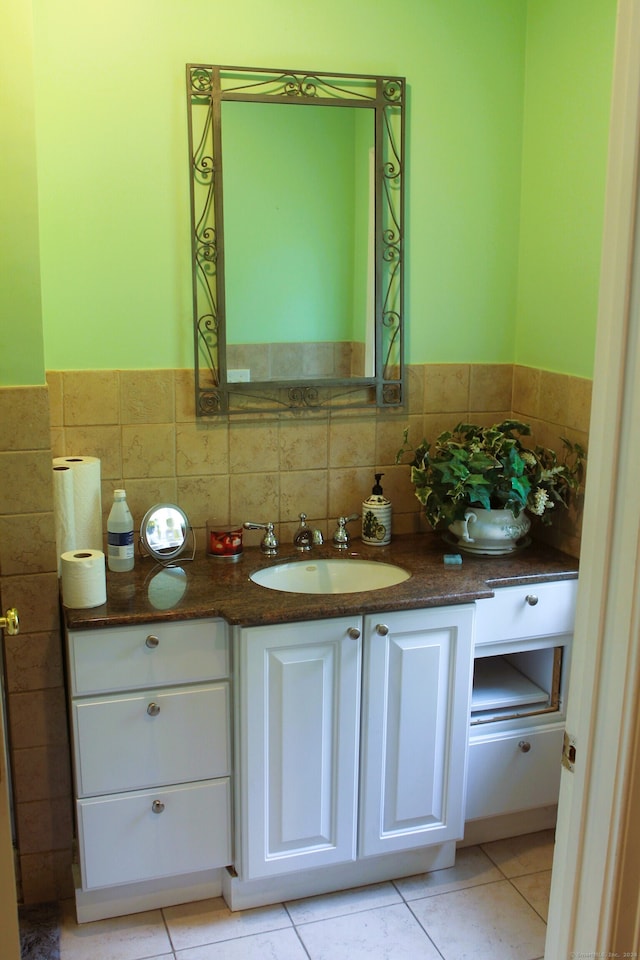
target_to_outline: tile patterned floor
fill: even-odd
[[[72,900],[64,902],[60,944],[60,960],[408,960],[538,960],[543,957],[553,849],[552,830],[459,850],[455,867],[357,889],[233,913],[221,899],[208,900],[77,926]]]

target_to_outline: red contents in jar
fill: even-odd
[[[233,556],[242,553],[242,530],[240,529],[219,531],[210,530],[210,553],[219,556]]]

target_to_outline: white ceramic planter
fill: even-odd
[[[472,553],[490,555],[500,555],[509,554],[520,547],[530,528],[530,520],[524,511],[516,518],[511,510],[507,509],[488,510],[476,507],[467,509],[464,520],[455,521],[448,528],[457,539],[460,548]]]

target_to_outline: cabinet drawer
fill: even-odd
[[[77,795],[84,796],[143,788],[161,784],[205,780],[227,775],[230,769],[229,702],[228,683],[224,681],[217,684],[114,696],[76,701],[72,704],[76,765]]]
[[[230,823],[230,784],[228,778],[215,781],[86,800],[77,801],[78,836],[83,890],[205,870],[227,865],[231,862]],[[154,800],[163,806],[162,812],[154,812]]]
[[[498,736],[471,740],[469,748],[467,786],[466,820],[499,815],[557,803],[559,791],[563,737],[563,727],[543,730],[521,730],[508,736]],[[518,746],[522,740],[530,744],[529,752],[525,752]]]
[[[577,586],[579,582],[575,579],[543,583],[535,583],[497,589],[494,597],[476,601],[475,646],[511,639],[567,634],[573,632]],[[527,597],[537,597],[537,602],[532,605]]]
[[[144,688],[222,678],[229,675],[229,646],[227,625],[220,619],[201,620],[147,624],[70,632],[69,637],[69,662],[72,694],[79,695]]]

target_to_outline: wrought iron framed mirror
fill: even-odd
[[[403,403],[404,132],[405,80],[400,77],[335,74],[187,64],[187,82],[196,412],[197,416],[344,407],[396,407]]]

